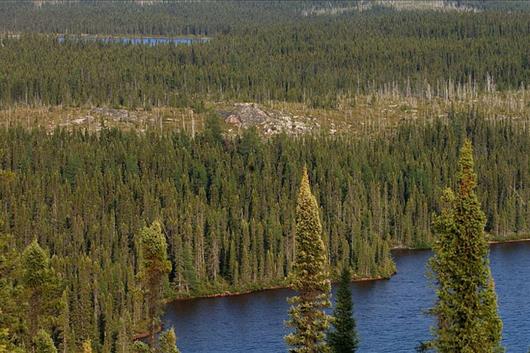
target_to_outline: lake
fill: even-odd
[[[203,37],[167,37],[145,36],[139,37],[117,36],[107,36],[85,35],[59,35],[57,38],[60,44],[66,40],[85,41],[95,41],[105,43],[132,44],[150,45],[151,46],[162,44],[185,45],[189,45],[199,43],[207,43],[211,38]]]
[[[287,289],[279,289],[232,297],[197,299],[169,303],[163,320],[167,328],[174,325],[178,339],[178,345],[183,353],[216,352],[255,352],[262,353],[287,352],[283,337],[288,332],[283,323],[287,318],[288,305],[285,299],[294,293]],[[434,320],[423,313],[434,303],[434,292],[425,276],[427,259],[431,256],[430,251],[393,251],[399,273],[389,280],[352,283],[352,287],[358,330],[361,340],[358,352],[384,353],[413,352],[419,341],[430,339],[429,328]],[[530,346],[530,242],[492,244],[490,258],[497,291],[500,314],[504,322],[503,341],[508,353],[527,353]]]

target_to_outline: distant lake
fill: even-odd
[[[211,40],[211,38],[205,37],[168,37],[146,36],[116,36],[82,35],[60,35],[57,37],[60,44],[68,40],[93,42],[112,43],[125,44],[146,45],[153,46],[163,44],[186,45],[201,43],[205,43]]]
[[[286,352],[287,348],[283,342],[283,337],[288,331],[284,326],[288,309],[286,298],[294,294],[289,289],[280,289],[232,297],[199,299],[173,302],[167,305],[163,321],[166,327],[174,326],[178,337],[178,345],[182,352],[190,353],[229,352],[244,352],[269,353]],[[361,341],[359,353],[411,353],[420,341],[430,339],[429,328],[434,321],[422,312],[431,307],[434,301],[434,292],[425,276],[427,259],[431,256],[430,251],[398,251],[393,253],[399,272],[391,280],[353,283],[352,287],[356,318]],[[498,296],[499,311],[504,323],[503,342],[508,353],[527,353],[530,346],[530,243],[509,243],[492,245],[490,257]]]

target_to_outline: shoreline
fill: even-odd
[[[192,300],[203,299],[218,298],[240,296],[247,295],[255,293],[275,290],[282,289],[289,289],[290,287],[286,284],[282,284],[258,289],[252,289],[240,291],[226,291],[222,293],[216,293],[193,296],[185,297],[186,296],[176,297],[171,299],[166,302],[165,305],[171,304],[172,302],[176,302]],[[352,279],[350,283],[359,283],[376,281],[387,280],[397,273],[397,271],[387,277],[383,276],[365,277],[357,277]]]
[[[494,244],[500,244],[513,243],[517,243],[530,242],[530,238],[521,238],[523,239],[519,239],[501,240],[491,240],[487,242],[491,245]]]
[[[218,298],[238,296],[246,295],[261,292],[280,289],[289,289],[288,284],[281,284],[268,287],[238,291],[230,291],[228,290],[221,293],[215,293],[192,296],[178,296],[167,301],[165,305],[171,304],[173,302],[200,299]],[[357,277],[352,279],[350,283],[357,283],[387,280],[399,272],[396,271],[387,277],[382,276],[364,277]],[[513,243],[517,243],[530,242],[530,238],[524,238],[520,239],[494,240],[487,241],[489,245]],[[393,247],[390,251],[421,251],[430,250],[430,248],[399,247]]]
[[[269,291],[283,289],[289,289],[289,286],[285,283],[282,284],[274,285],[257,289],[252,289],[237,291],[226,291],[219,293],[215,293],[192,296],[183,296],[172,298],[164,303],[165,306],[172,304],[170,303],[194,300],[230,297],[240,296]],[[388,277],[381,276],[365,277],[357,277],[352,279],[350,283],[358,283],[388,280],[399,272],[397,270]],[[530,242],[530,238],[523,238],[521,239],[497,240],[488,240],[489,245]],[[390,250],[393,251],[423,251],[430,250],[430,248],[395,247]],[[143,340],[149,337],[150,334],[146,332],[139,332],[134,335],[133,340]],[[164,329],[163,325],[157,328],[157,334],[161,332]]]
[[[519,239],[515,238],[517,239],[496,239],[488,240],[488,244],[491,245],[499,244],[516,243],[530,242],[530,238],[523,238]],[[431,250],[431,248],[429,247],[413,247],[401,246],[391,247],[390,251],[420,251]]]

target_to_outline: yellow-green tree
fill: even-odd
[[[293,332],[286,336],[285,340],[291,347],[289,352],[306,353],[329,352],[325,340],[325,333],[329,326],[329,317],[323,310],[330,306],[330,294],[331,286],[327,269],[328,264],[325,245],[322,239],[322,228],[319,215],[319,209],[315,198],[311,191],[306,168],[304,169],[297,203],[296,216],[296,257],[293,269],[291,287],[298,292],[297,296],[290,298],[289,302],[292,306],[289,312],[290,318],[286,325],[293,328]]]
[[[430,262],[437,287],[437,301],[432,311],[437,320],[434,330],[434,339],[429,345],[440,353],[489,353],[501,351],[501,337],[502,323],[497,313],[497,306],[493,280],[489,265],[487,240],[484,233],[485,217],[476,193],[477,178],[475,173],[471,142],[467,139],[462,148],[459,163],[457,193],[447,188],[442,199],[443,207],[441,213],[434,218],[433,225],[437,237],[433,247],[434,255]]]
[[[39,330],[34,338],[34,352],[37,353],[57,353],[57,350],[51,337],[48,332],[44,331],[43,329]]]
[[[154,346],[155,333],[159,324],[159,318],[162,312],[163,296],[163,285],[168,279],[168,274],[171,270],[171,263],[167,257],[167,244],[166,239],[162,231],[161,224],[157,221],[150,226],[143,228],[140,232],[140,254],[141,260],[140,264],[141,268],[139,276],[143,286],[148,315],[150,331],[151,346]]]
[[[58,313],[58,306],[60,302],[60,293],[61,286],[58,278],[51,266],[49,256],[45,250],[35,240],[28,245],[22,254],[21,260],[22,276],[22,283],[24,287],[25,295],[25,300],[27,300],[27,309],[26,318],[28,325],[28,333],[30,339],[35,337],[38,330],[45,327],[49,328]]]
[[[162,353],[180,353],[179,349],[177,348],[176,341],[176,337],[175,333],[174,328],[165,331],[160,335],[159,340],[159,352]]]

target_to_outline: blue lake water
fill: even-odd
[[[199,43],[207,43],[211,38],[203,37],[161,37],[149,36],[135,37],[113,36],[75,35],[59,35],[57,38],[60,44],[67,40],[82,41],[94,41],[104,43],[132,44],[139,45],[147,45],[151,46],[163,44],[188,45]]]
[[[288,331],[283,324],[287,317],[288,305],[285,299],[294,293],[287,289],[279,289],[232,297],[200,299],[173,302],[168,305],[163,320],[167,328],[174,325],[178,338],[178,345],[183,353],[216,352],[247,352],[270,353],[288,351],[282,339]],[[431,256],[430,251],[399,251],[393,253],[399,272],[389,280],[353,283],[352,288],[357,324],[361,341],[358,353],[383,353],[414,352],[419,341],[430,339],[429,328],[434,321],[423,312],[434,303],[434,292],[425,276],[427,259]],[[496,285],[500,315],[504,322],[503,341],[508,353],[527,353],[530,346],[530,243],[493,244],[491,251],[492,270]]]

